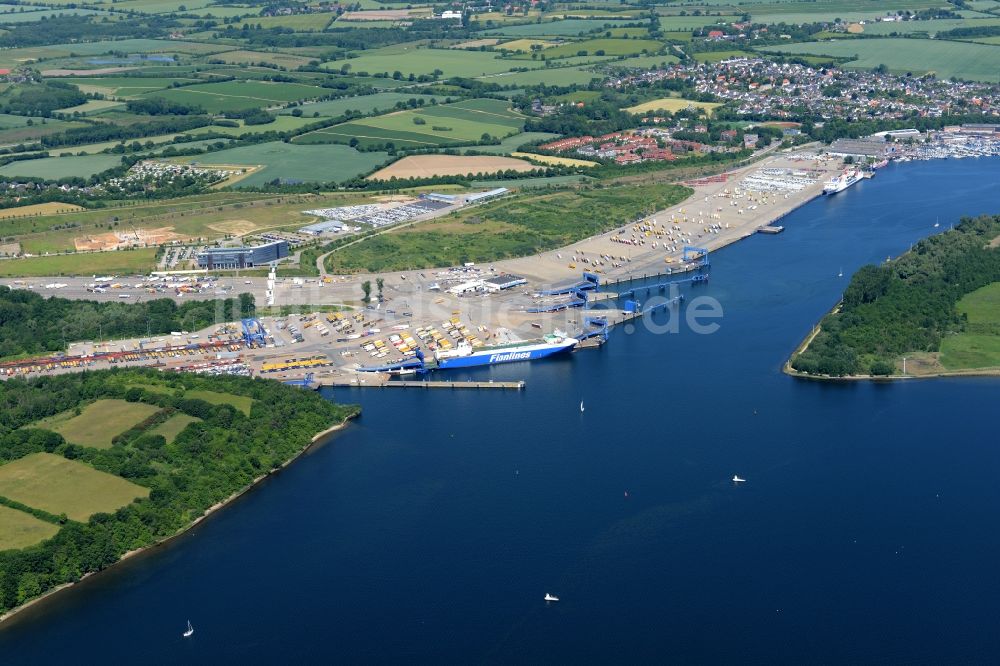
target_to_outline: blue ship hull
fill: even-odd
[[[438,369],[455,369],[514,362],[537,360],[568,351],[578,343],[576,339],[567,339],[557,344],[540,344],[491,350],[477,351],[468,356],[462,356],[440,359],[438,361]]]

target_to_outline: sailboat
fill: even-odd
[[[190,637],[194,632],[193,626],[192,625],[188,619],[187,624],[187,630],[183,633],[183,637]]]
[[[742,478],[735,474],[732,480],[733,483],[742,483],[746,481],[746,480]]]
[[[546,593],[543,599],[547,602],[558,602],[559,600],[560,599],[556,596],[548,593]]]
[[[584,404],[582,400],[581,399],[580,406],[580,411],[583,412],[585,411]]]
[[[839,270],[838,277],[843,277],[843,270],[841,267]]]
[[[934,225],[934,228],[938,228],[939,226],[939,218],[936,218],[936,221]]]

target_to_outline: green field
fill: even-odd
[[[533,61],[527,62],[498,59],[494,53],[446,49],[414,48],[404,54],[394,53],[382,53],[362,56],[344,61],[340,60],[323,65],[332,70],[340,70],[345,64],[349,65],[352,73],[366,72],[370,74],[401,72],[404,76],[425,74],[430,75],[436,70],[443,72],[442,77],[475,77],[509,71],[516,67],[542,67],[544,63]]]
[[[0,466],[0,495],[30,507],[39,509],[55,515],[66,514],[71,520],[86,521],[95,513],[111,513],[139,498],[148,497],[149,490],[117,476],[96,470],[88,465],[49,453],[34,453]]]
[[[941,344],[940,362],[947,370],[957,370],[1000,367],[1000,283],[994,283],[968,294],[959,301],[956,307],[957,311],[967,317],[966,330],[960,334],[945,337]]]
[[[506,36],[529,37],[554,36],[569,37],[587,33],[597,30],[606,30],[632,23],[642,23],[642,19],[618,19],[601,18],[597,19],[568,19],[537,23],[507,26],[483,31],[481,34],[485,36]]]
[[[121,155],[98,154],[94,155],[43,158],[30,160],[15,161],[0,167],[0,176],[11,177],[31,177],[57,180],[63,178],[78,177],[87,178],[93,175],[121,165]],[[74,147],[62,149],[67,152],[74,152]]]
[[[201,421],[201,419],[182,413],[176,413],[164,422],[149,430],[149,434],[163,436],[168,444],[172,443],[180,433],[185,428],[191,423]]]
[[[527,256],[566,245],[628,223],[642,216],[678,203],[688,197],[692,191],[684,186],[656,184],[558,191],[554,193],[520,195],[373,237],[329,254],[326,269],[335,273],[348,272],[402,270],[460,265],[466,262],[484,262],[513,257]]]
[[[264,168],[239,181],[237,185],[249,186],[260,185],[278,179],[298,180],[308,182],[342,182],[374,170],[388,161],[388,155],[384,152],[359,152],[347,146],[326,144],[314,145],[303,145],[280,142],[269,142],[255,145],[237,147],[207,154],[184,158],[179,161],[207,164],[245,165],[264,165]]]
[[[897,38],[876,38],[859,40],[841,40],[830,42],[812,42],[764,48],[764,51],[850,58],[856,58],[842,65],[847,68],[870,69],[884,63],[892,71],[918,74],[933,71],[940,77],[948,78],[953,76],[965,79],[994,82],[1000,81],[1000,68],[996,67],[1000,59],[1000,47],[964,42]]]
[[[994,26],[1000,25],[1000,17],[994,18],[956,19],[938,19],[923,21],[889,22],[869,23],[864,26],[864,35],[888,35],[892,33],[904,34],[925,33],[933,35],[943,31],[959,28]]]
[[[696,29],[722,24],[727,25],[733,22],[738,22],[741,17],[737,15],[709,16],[682,16],[674,15],[661,17],[659,21],[661,30],[666,31],[684,31],[689,32]]]
[[[382,92],[369,95],[342,98],[317,102],[307,102],[298,107],[302,112],[304,117],[310,117],[317,113],[321,117],[336,117],[341,116],[349,110],[365,114],[391,111],[398,102],[406,102],[413,98],[423,99],[425,105],[430,104],[432,98],[442,102],[445,98],[440,96],[424,95],[413,93]],[[293,111],[290,109],[279,112],[283,114],[289,114]]]
[[[694,59],[701,63],[715,63],[735,57],[752,57],[755,55],[746,51],[736,50],[725,50],[721,51],[698,52],[691,54]]]
[[[255,16],[245,17],[239,26],[248,25],[254,28],[259,25],[265,30],[275,27],[291,28],[298,32],[311,32],[323,30],[337,15],[331,12],[313,12],[315,13],[298,14],[267,17]]]
[[[55,535],[60,528],[52,523],[45,522],[27,513],[0,505],[0,551],[11,549],[20,549],[38,543]]]
[[[121,107],[125,104],[121,102],[110,100],[90,100],[80,105],[60,109],[57,113],[68,115],[80,114],[84,116],[97,114],[115,108]]]
[[[591,66],[579,66],[575,67],[567,67],[536,69],[525,72],[506,72],[479,78],[484,81],[501,85],[530,86],[544,84],[550,84],[554,81],[558,81],[559,85],[586,84],[595,79],[603,78],[603,75],[591,71]],[[558,61],[562,64],[566,59]],[[661,56],[666,59],[669,56]]]
[[[591,55],[603,55],[614,56],[639,54],[645,51],[651,54],[659,52],[664,46],[663,42],[646,39],[615,39],[599,38],[563,44],[545,49],[544,53],[547,59],[554,59],[575,56],[582,52]],[[529,58],[529,54],[524,54],[522,58]]]
[[[168,88],[175,82],[191,82],[197,79],[181,77],[174,78],[158,77],[136,77],[108,76],[110,77],[66,77],[59,80],[78,86],[85,93],[95,92],[109,96],[120,97],[133,97]]]
[[[500,138],[515,134],[524,126],[524,116],[510,109],[506,101],[489,99],[471,99],[452,104],[430,106],[351,121],[296,137],[295,143],[347,143],[356,139],[361,146],[381,145],[391,141],[398,147],[431,147],[476,142],[485,134]]]
[[[155,263],[156,249],[152,247],[128,251],[71,254],[17,259],[0,260],[0,277],[26,277],[105,274],[131,274],[151,271]]]
[[[212,62],[219,61],[230,64],[247,64],[268,63],[291,70],[309,64],[313,58],[283,53],[278,53],[243,50],[238,50],[212,55],[208,60]]]
[[[199,106],[211,113],[216,113],[254,108],[264,108],[284,105],[289,102],[315,98],[327,94],[328,90],[319,87],[295,83],[277,83],[251,80],[201,84],[157,91],[145,94],[144,97],[160,97],[179,103]]]
[[[58,432],[70,443],[97,448],[110,448],[114,437],[157,413],[159,409],[154,406],[142,403],[134,403],[121,400],[99,400],[84,407],[80,415],[76,415],[72,412],[67,412],[48,418],[31,426]]]
[[[517,150],[525,144],[543,140],[548,141],[556,138],[561,135],[552,133],[540,132],[522,132],[502,139],[498,145],[483,145],[470,147],[462,150],[462,152],[475,152],[493,154],[508,154]]]
[[[246,396],[202,390],[187,391],[183,397],[190,399],[197,399],[214,404],[228,404],[248,415],[254,402],[252,398]]]

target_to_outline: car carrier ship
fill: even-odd
[[[454,369],[521,361],[528,361],[540,359],[572,349],[578,344],[578,340],[558,331],[537,340],[521,341],[506,344],[474,348],[466,343],[461,343],[453,349],[435,351],[434,356],[438,369]]]

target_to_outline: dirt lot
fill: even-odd
[[[139,229],[128,232],[108,232],[108,233],[75,238],[74,244],[77,251],[94,251],[115,250],[127,247],[144,247],[160,245],[170,241],[185,239],[182,235],[175,233],[173,227],[163,227],[154,229]]]
[[[445,175],[489,174],[510,169],[518,172],[529,171],[537,167],[525,161],[506,157],[494,156],[419,155],[406,157],[372,174],[369,179],[384,180],[392,177],[401,178],[426,177]]]

